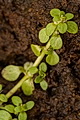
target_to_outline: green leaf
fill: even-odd
[[[34,66],[30,68],[29,71],[31,74],[34,74],[38,72],[38,71],[37,67],[34,67]]]
[[[78,32],[78,26],[75,22],[71,21],[68,21],[67,24],[68,28],[67,26],[67,30],[69,33],[73,33],[74,34]]]
[[[52,51],[54,52],[46,57],[46,62],[50,65],[56,65],[59,61],[59,57],[55,51]]]
[[[27,110],[29,110],[33,108],[35,103],[33,102],[35,101],[30,101],[26,103]]]
[[[2,89],[2,84],[0,84],[0,92]]]
[[[45,72],[47,71],[47,66],[45,62],[42,62],[39,66],[39,70]]]
[[[24,64],[24,68],[26,72],[30,69],[31,66],[32,68],[33,63],[31,62],[27,62]]]
[[[9,99],[5,96],[7,95],[1,94],[0,95],[0,101],[3,102],[7,102],[8,100]]]
[[[40,30],[39,34],[39,38],[41,43],[46,43],[49,39],[49,37],[46,32],[46,28],[44,28]]]
[[[65,16],[65,12],[64,11],[60,11],[60,15],[63,16],[61,15]]]
[[[54,31],[55,31],[56,27],[57,26],[53,23],[49,23],[46,27],[46,32],[48,36],[51,36]]]
[[[0,120],[12,120],[12,116],[6,111],[4,110],[0,110]]]
[[[60,16],[60,10],[55,8],[50,11],[50,15],[53,17],[56,16]]]
[[[60,36],[61,35],[59,35],[51,37],[50,41],[50,45],[51,45],[53,49],[60,49],[62,46],[62,40]]]
[[[53,22],[57,22],[60,21],[60,16],[54,16],[53,21]]]
[[[68,13],[64,16],[66,16],[66,20],[69,20],[73,18],[75,16],[71,13]]]
[[[59,32],[63,34],[64,33],[67,31],[67,24],[65,23],[59,23],[57,28],[59,31]]]
[[[27,113],[25,112],[21,112],[18,116],[18,120],[27,120]]]
[[[39,56],[41,51],[41,47],[37,45],[31,44],[31,48],[35,55],[38,56]]]
[[[24,94],[29,96],[30,95],[33,93],[34,87],[33,80],[27,79],[29,80],[24,81],[22,85],[22,89]]]
[[[10,65],[6,67],[2,70],[2,74],[3,78],[9,81],[15,81],[19,76],[22,72],[21,69],[21,67],[13,65]]]
[[[47,90],[48,86],[48,83],[44,80],[40,82],[40,85],[43,90]]]
[[[23,111],[27,111],[33,108],[35,103],[33,102],[35,101],[30,101],[25,104],[23,104]]]
[[[3,108],[6,110],[10,113],[14,113],[14,106],[10,104],[8,105],[7,105]]]
[[[18,96],[13,96],[12,99],[12,103],[17,106],[21,104],[22,104],[22,99]]]
[[[43,79],[40,75],[36,77],[34,81],[36,83],[40,83]]]

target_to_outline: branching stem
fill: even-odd
[[[21,87],[22,83],[30,77],[28,74],[26,75],[13,87],[6,95],[7,98],[9,98]],[[50,48],[50,40],[46,45],[42,51],[40,56],[37,58],[33,65],[34,66],[36,66],[37,67],[40,63],[45,55],[45,51],[48,50],[49,46]]]

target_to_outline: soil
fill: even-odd
[[[66,12],[72,12],[75,16],[73,20],[78,24],[79,28],[80,28],[80,0],[0,0],[0,71],[6,66],[10,64],[18,65],[22,65],[27,61],[35,61],[36,57],[33,52],[32,52],[30,47],[31,43],[41,45],[38,38],[38,34],[39,30],[46,26],[47,24],[48,23],[52,21],[52,17],[50,16],[49,11],[53,8],[60,8],[58,9],[63,10]],[[28,120],[80,120],[80,29],[78,33],[74,35],[74,34],[65,33],[64,35],[61,35],[63,40],[63,47],[59,50],[57,50],[57,54],[58,53],[60,57],[60,61],[57,65],[53,66],[48,66],[48,69],[46,79],[48,81],[49,87],[47,91],[43,91],[39,86],[40,85],[35,85],[35,90],[33,94],[30,97],[24,96],[20,88],[15,94],[16,95],[20,95],[24,102],[28,101],[29,100],[33,100],[35,101],[35,105],[33,109],[29,111],[28,112]],[[0,76],[0,83],[3,84],[3,93],[7,93],[19,80],[18,80],[14,82],[9,82],[3,79],[1,75]]]

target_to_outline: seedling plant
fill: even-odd
[[[8,98],[9,98],[21,87],[24,94],[28,96],[32,94],[35,89],[34,83],[39,84],[43,90],[47,90],[48,86],[48,84],[46,80],[47,64],[51,65],[56,65],[59,61],[60,59],[56,51],[57,50],[61,48],[63,44],[62,38],[61,38],[60,34],[63,34],[67,32],[74,34],[76,34],[78,32],[78,28],[77,24],[73,21],[71,19],[75,16],[71,13],[65,13],[64,11],[60,11],[60,10],[55,8],[50,11],[50,15],[52,16],[52,22],[47,24],[45,28],[42,28],[39,32],[39,39],[42,44],[43,42],[43,45],[42,46],[33,44],[31,44],[31,48],[34,53],[37,57],[37,58],[34,63],[30,62],[27,62],[22,66],[9,65],[4,68],[1,73],[4,79],[8,80],[9,81],[13,81],[17,80],[21,73],[25,74],[24,75],[24,77],[9,91],[6,95],[2,94],[0,94],[0,100],[2,105],[2,102],[7,102]],[[18,114],[18,120],[26,120],[28,118],[26,117],[24,117],[24,119],[22,119],[23,114],[26,116],[27,116],[25,112],[27,110],[23,110],[25,105],[23,104],[22,106],[22,102],[17,105],[13,102],[13,97],[15,102],[16,98],[14,95],[12,98],[12,103],[17,106],[16,107],[15,109],[19,110],[17,111],[15,111],[14,114]],[[4,112],[7,112],[4,114],[9,114],[7,111],[10,112],[10,110],[5,109],[8,107],[4,106],[6,107],[1,107],[6,110],[8,110]],[[41,62],[44,57],[45,55],[45,58],[46,62]],[[35,73],[36,75],[35,80],[33,77]],[[1,109],[0,114],[3,114],[3,110],[2,111]],[[7,117],[6,120],[12,120],[12,118],[8,119]],[[0,85],[0,90],[2,89],[2,85]],[[5,101],[1,99],[3,98],[1,97],[5,98]],[[0,120],[4,120],[4,118],[0,119]],[[15,106],[12,105],[10,106],[13,106],[12,108]],[[21,101],[20,99],[19,101]],[[15,118],[14,120],[16,120]],[[9,116],[10,118],[10,115]]]
[[[26,102],[28,103],[22,104],[22,99],[18,96],[13,96],[11,100],[12,102],[12,104],[8,104],[4,106],[0,107],[1,111],[0,109],[0,120],[23,120],[27,120],[27,115],[26,111],[27,111],[33,108],[34,104],[34,103],[35,102],[31,101]],[[7,102],[6,96],[5,98],[3,97],[1,95],[0,98],[2,97],[2,99],[0,99],[0,100],[4,102]],[[12,119],[12,115],[10,114],[12,114],[17,118],[14,118]]]

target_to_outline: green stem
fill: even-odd
[[[20,87],[25,80],[29,78],[29,77],[30,76],[26,75],[12,88],[6,95],[7,98],[11,97]]]
[[[44,48],[41,54],[36,60],[33,65],[33,66],[37,67],[40,63],[45,55],[45,51],[50,47],[50,41],[49,41]]]
[[[24,81],[30,77],[29,75],[25,75],[12,89],[6,94],[6,97],[9,98],[19,89]],[[40,63],[45,55],[45,50],[47,50],[50,46],[50,40],[46,45],[41,53],[41,54],[36,60],[33,65],[34,66],[36,66],[37,67]]]

